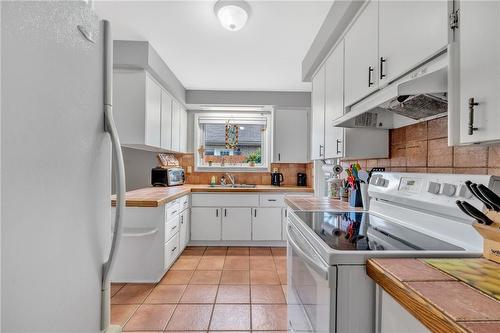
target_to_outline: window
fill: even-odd
[[[195,139],[197,143],[196,162],[196,167],[198,170],[209,169],[245,169],[262,171],[262,169],[269,169],[270,151],[270,139],[271,135],[270,131],[271,117],[270,113],[256,114],[232,113],[223,113],[209,114],[201,113],[195,115],[196,130]]]

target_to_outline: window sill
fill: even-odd
[[[251,167],[239,166],[241,167],[235,166],[220,167],[218,166],[195,166],[195,172],[246,172],[250,173],[255,172],[270,172],[270,166],[259,166]]]

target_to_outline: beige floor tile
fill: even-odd
[[[281,285],[251,285],[251,303],[270,304],[285,304],[285,300],[283,292]]]
[[[187,285],[176,285],[158,284],[153,290],[146,299],[144,303],[178,303]]]
[[[250,303],[250,289],[249,285],[220,285],[217,294],[216,303]]]
[[[247,247],[229,247],[227,252],[227,256],[249,256],[249,248]]]
[[[118,291],[111,299],[111,304],[139,304],[143,302],[154,287],[154,284],[127,284]]]
[[[200,270],[222,270],[224,265],[225,256],[204,256],[200,261],[198,266],[197,269]]]
[[[191,249],[186,248],[182,253],[182,256],[201,256],[204,254],[205,250],[204,246],[199,248],[189,248]]]
[[[226,256],[227,251],[227,247],[209,247],[205,250],[204,255],[205,256]]]
[[[271,250],[273,256],[278,257],[286,257],[287,249],[286,247],[272,247]]]
[[[288,290],[287,285],[282,285],[283,292],[285,297],[286,302],[288,302]]]
[[[157,331],[165,329],[166,326],[175,308],[175,305],[167,304],[142,304],[137,310],[130,319],[124,327],[123,331]]]
[[[197,267],[200,261],[200,257],[182,257],[184,258],[179,258],[170,269],[171,270],[195,270]]]
[[[272,256],[271,249],[268,247],[250,247],[250,256]]]
[[[110,320],[112,325],[118,325],[123,326],[130,318],[139,306],[138,304],[124,304],[122,305],[113,305],[111,308],[111,318]]]
[[[227,284],[241,284],[248,285],[250,282],[250,275],[249,271],[239,270],[226,270],[222,272],[222,276],[220,284],[222,285]]]
[[[248,256],[227,256],[225,260],[223,269],[226,270],[249,270],[249,263],[250,261]]]
[[[198,271],[195,271],[189,283],[190,284],[219,284],[221,276],[222,271],[196,270]]]
[[[191,279],[192,276],[194,271],[190,270],[169,270],[160,281],[160,284],[188,284]]]
[[[201,330],[205,331],[208,330],[213,307],[213,305],[189,304],[179,304],[176,308],[166,328],[167,331],[174,331],[197,330],[195,331]]]
[[[249,330],[251,325],[250,320],[250,305],[234,305],[216,304],[213,313],[210,325],[210,330]]]
[[[250,260],[250,270],[270,270],[275,271],[276,267],[272,256],[265,256],[261,257],[251,257]]]
[[[218,285],[188,285],[179,303],[214,303],[216,297]]]
[[[276,271],[264,271],[252,270],[254,271],[250,271],[250,283],[254,285],[279,285],[280,283],[278,275]]]
[[[252,330],[287,330],[287,305],[252,305]]]

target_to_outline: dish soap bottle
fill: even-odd
[[[217,177],[213,176],[212,175],[210,185],[213,186],[217,185],[216,184],[216,178]]]

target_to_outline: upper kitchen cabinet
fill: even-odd
[[[379,41],[378,78],[381,84],[388,83],[399,77],[431,57],[446,49],[448,42],[448,1],[379,1]]]
[[[345,36],[345,105],[351,105],[378,89],[378,10],[379,2],[376,0],[371,0],[359,15]],[[400,38],[406,37],[402,34]]]
[[[308,161],[308,114],[307,110],[279,109],[274,110],[274,157],[273,161],[276,163],[304,163]]]
[[[459,56],[458,67],[460,81],[459,96],[460,117],[459,124],[459,141],[463,144],[496,141],[500,140],[500,133],[498,126],[500,119],[500,37],[500,1],[460,1],[459,17],[457,35]]]
[[[180,116],[180,136],[179,151],[182,152],[187,152],[187,134],[188,130],[187,125],[188,118],[187,117],[187,110],[183,107],[181,105]]]
[[[115,70],[114,75],[114,115],[121,141],[123,146],[146,149],[156,148],[160,148],[161,144],[161,114],[162,90],[159,84],[154,81],[146,71],[140,71]]]
[[[344,109],[344,77],[343,73],[344,61],[344,44],[342,41],[329,56],[325,63],[325,99],[324,134],[325,138],[324,159],[342,157],[343,153],[343,136],[344,128],[333,126],[333,121],[343,115]]]
[[[312,80],[312,87],[311,102],[312,106],[311,117],[311,131],[310,154],[312,160],[319,159],[324,159],[324,152],[325,138],[324,133],[325,111],[325,68],[323,65],[315,75]]]
[[[172,149],[172,104],[173,100],[169,94],[166,91],[162,91],[161,96],[161,146],[163,149],[170,150]]]
[[[177,151],[181,150],[180,149],[180,128],[181,110],[181,106],[178,102],[174,100],[172,104],[172,142],[171,140],[172,146],[172,150]]]

